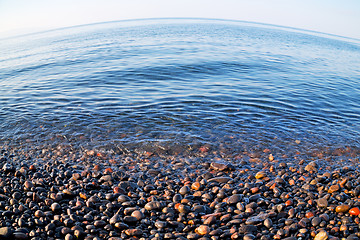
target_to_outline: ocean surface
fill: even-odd
[[[70,144],[74,147],[102,149],[118,149],[122,151],[145,151],[167,153],[196,152],[204,146],[211,151],[221,151],[231,153],[250,151],[262,151],[267,148],[273,152],[286,153],[321,151],[331,148],[360,148],[360,42],[327,35],[252,23],[214,20],[178,19],[155,20],[123,21],[66,28],[0,40],[0,142],[8,144],[41,145]]]

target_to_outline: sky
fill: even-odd
[[[0,0],[0,38],[8,37],[22,34],[78,25],[119,20],[154,18],[186,17],[191,18],[210,18],[247,21],[279,25],[284,26],[298,28],[360,39],[360,0],[242,0]]]

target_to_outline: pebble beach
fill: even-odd
[[[173,155],[158,155],[150,152],[118,154],[82,149],[74,149],[70,146],[19,148],[2,145],[0,149],[0,239],[112,239],[210,239],[285,239],[289,240],[296,239],[358,239],[360,226],[359,210],[360,180],[358,151],[349,148],[319,153],[307,157],[301,156],[278,156],[267,149],[257,153],[242,152],[226,156],[203,146],[191,156]],[[345,161],[333,161],[340,157]]]

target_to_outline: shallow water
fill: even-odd
[[[313,151],[328,147],[333,148],[360,147],[360,47],[359,43],[266,26],[235,22],[200,20],[154,20],[144,21],[116,22],[63,29],[8,39],[0,40],[0,138],[2,142],[35,144],[70,142],[72,145],[99,148],[112,148],[170,152],[185,151],[195,151],[204,144],[214,149],[226,149],[233,152],[267,148],[285,153],[297,151]]]

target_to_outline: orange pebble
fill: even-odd
[[[306,218],[310,218],[314,216],[314,213],[312,212],[307,212],[305,215]]]
[[[285,203],[286,206],[290,206],[293,205],[293,201],[291,200],[287,200]]]
[[[192,182],[191,189],[195,190],[199,190],[201,188],[201,184],[198,182],[194,182],[193,184]]]
[[[360,209],[357,207],[353,207],[355,208],[351,208],[349,211],[349,214],[356,216],[358,216],[360,213]]]
[[[35,165],[30,165],[29,169],[32,171],[36,171],[36,169],[37,169]]]
[[[120,193],[121,192],[121,188],[116,186],[116,187],[113,188],[114,193]]]
[[[113,172],[112,168],[106,168],[104,172],[104,174],[112,173]]]

